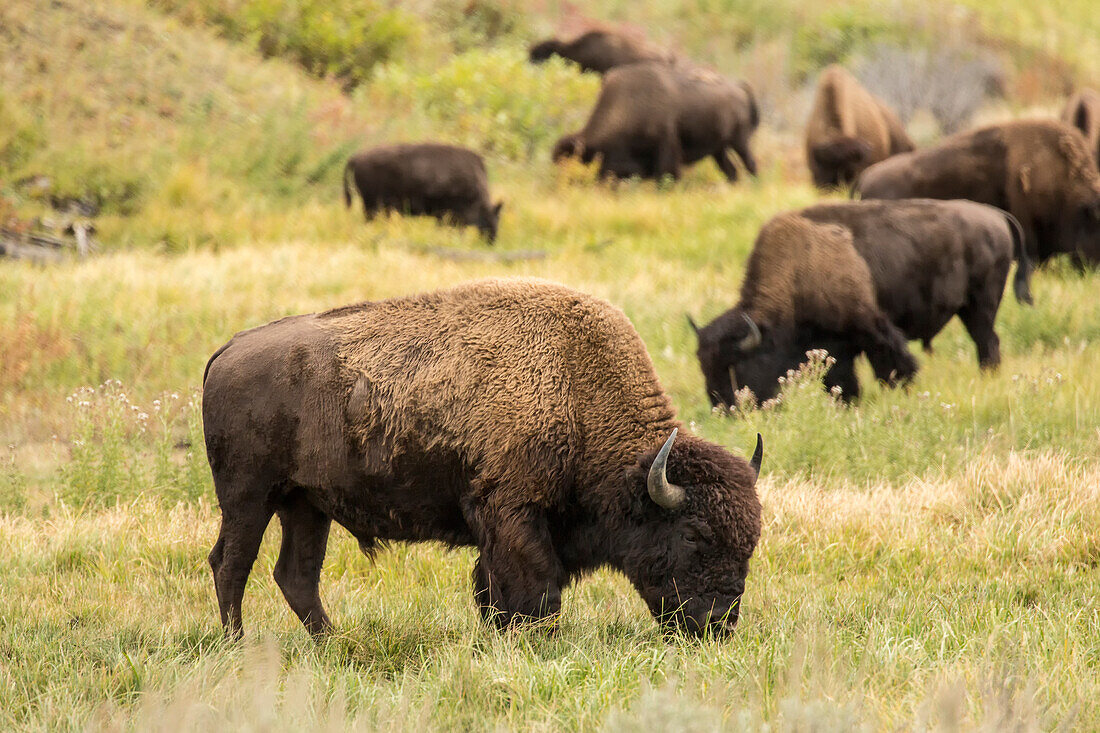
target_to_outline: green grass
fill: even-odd
[[[612,730],[1091,729],[1100,728],[1100,331],[1099,276],[1054,266],[1035,275],[1033,309],[1006,300],[997,320],[1005,360],[998,373],[979,373],[972,345],[957,323],[939,336],[910,389],[882,390],[862,367],[866,396],[855,408],[836,405],[809,377],[790,386],[778,408],[728,416],[710,411],[685,314],[707,320],[733,304],[755,232],[774,213],[814,202],[792,131],[765,126],[758,135],[761,179],[728,187],[711,162],[700,163],[677,185],[596,186],[587,169],[551,167],[546,151],[555,136],[580,124],[598,84],[559,63],[533,69],[523,63],[522,39],[546,29],[555,7],[529,15],[511,6],[414,3],[409,13],[427,28],[409,58],[382,59],[349,96],[342,77],[319,80],[300,70],[301,58],[262,60],[252,47],[214,35],[202,3],[156,2],[184,19],[169,18],[134,0],[85,5],[18,0],[0,6],[0,23],[13,50],[0,65],[0,211],[28,218],[48,205],[16,180],[48,174],[54,195],[96,198],[103,255],[46,268],[5,261],[0,268],[0,723],[4,729],[299,728]],[[646,342],[663,383],[693,431],[745,454],[764,435],[763,528],[737,633],[724,644],[661,636],[634,590],[617,574],[600,572],[566,592],[559,632],[492,632],[480,625],[469,590],[473,552],[394,544],[369,562],[346,532],[334,530],[321,590],[340,633],[320,647],[308,640],[271,578],[279,532],[269,532],[245,597],[246,643],[223,643],[206,559],[219,521],[201,441],[197,396],[204,362],[233,332],[290,314],[508,274],[546,277],[607,298],[626,310]],[[346,152],[371,142],[430,135],[487,150],[493,191],[506,200],[497,250],[545,250],[545,259],[508,264],[450,261],[433,251],[486,252],[476,235],[396,216],[367,224],[339,200],[339,177]],[[718,60],[724,52],[714,29],[744,28],[733,49],[796,30],[844,13],[833,3],[798,12],[783,3],[623,3],[603,0],[600,13],[649,25],[657,36]],[[1072,18],[997,2],[981,13],[985,27],[1015,38],[1017,16],[1049,29],[1042,39],[1075,37],[1094,23],[1087,4]],[[1042,51],[1076,59],[1079,47],[1056,43]],[[868,25],[895,17],[882,13],[847,17]]]

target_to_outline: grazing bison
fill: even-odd
[[[853,192],[867,199],[931,198],[940,199],[968,199],[996,206],[1012,213],[1022,224],[1030,257],[1041,262],[1063,252],[1071,255],[1078,264],[1100,262],[1100,174],[1082,136],[1059,121],[1047,120],[1021,120],[988,126],[950,136],[935,146],[896,156],[870,167],[862,173]]]
[[[486,170],[482,157],[470,150],[444,144],[398,144],[378,147],[356,154],[349,159],[344,172],[344,194],[346,206],[351,207],[352,200],[349,179],[353,178],[362,199],[365,214],[369,220],[378,212],[387,210],[412,215],[429,215],[441,220],[449,219],[458,225],[475,226],[491,244],[496,237],[502,203],[491,204]]]
[[[672,62],[674,57],[670,53],[662,51],[635,37],[613,30],[591,30],[571,40],[550,39],[537,43],[530,48],[529,57],[531,62],[540,63],[556,55],[577,63],[583,71],[594,71],[602,74],[615,67],[645,61]]]
[[[239,333],[211,357],[204,378],[203,417],[207,450],[223,519],[210,559],[223,623],[228,634],[240,635],[243,590],[267,524],[276,513],[282,526],[282,548],[273,573],[288,603],[310,632],[319,634],[331,626],[317,593],[331,520],[351,531],[368,554],[379,540],[440,541],[452,546],[474,545],[481,551],[473,575],[475,600],[485,618],[498,625],[555,615],[567,584],[599,566],[615,567],[626,574],[660,623],[696,633],[730,631],[736,621],[750,557],[759,538],[762,511],[754,488],[760,465],[761,443],[750,463],[684,430],[659,382],[643,343],[624,314],[606,302],[556,284],[523,279],[479,281],[447,290],[292,317]]]
[[[814,185],[823,188],[851,185],[865,167],[896,154],[913,150],[914,146],[896,115],[879,99],[866,90],[849,72],[837,65],[831,65],[822,71],[806,130],[806,154]]]
[[[1089,149],[1100,166],[1100,93],[1090,89],[1084,89],[1070,99],[1062,113],[1062,121],[1080,130],[1085,136]]]
[[[755,175],[758,167],[749,147],[749,139],[759,124],[759,112],[751,87],[745,82],[731,82],[712,72],[698,68],[654,63],[640,63],[615,69],[606,75],[597,103],[584,128],[559,140],[552,151],[555,162],[565,156],[578,156],[586,163],[600,157],[600,176],[658,178],[666,175],[679,178],[681,166],[712,156],[729,181],[736,181],[737,171],[727,152],[732,148],[742,160],[750,174]]]
[[[856,202],[819,205],[775,218],[762,230],[750,259],[739,305],[703,328],[696,328],[699,358],[712,404],[733,405],[735,389],[748,386],[760,401],[776,395],[779,377],[803,361],[809,349],[825,348],[837,361],[825,378],[827,387],[839,387],[845,400],[860,396],[853,359],[866,352],[878,377],[888,382],[911,376],[917,369],[905,343],[907,338],[923,340],[925,347],[953,316],[958,315],[976,343],[980,366],[990,369],[1000,363],[999,342],[993,326],[1012,259],[1020,258],[1013,288],[1018,300],[1030,303],[1028,276],[1030,269],[1018,222],[1004,211],[967,201],[910,200],[894,202]]]

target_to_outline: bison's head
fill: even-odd
[[[856,138],[845,137],[814,147],[812,151],[813,160],[816,164],[815,184],[824,187],[846,186],[855,182],[860,172],[871,163],[872,150],[869,144]]]
[[[636,495],[641,497],[623,567],[658,622],[666,628],[675,627],[696,635],[730,633],[737,622],[750,559],[760,536],[761,506],[754,490],[763,452],[760,437],[750,464],[715,445],[689,435],[677,442],[675,429],[662,447],[641,456],[631,473]]]
[[[1063,248],[1073,254],[1078,263],[1094,265],[1100,261],[1100,201],[1095,201],[1079,208],[1074,218],[1074,222],[1070,229],[1071,242],[1066,243]]]
[[[540,63],[545,61],[555,54],[559,53],[561,48],[561,42],[555,39],[548,39],[535,44],[529,48],[529,60],[533,63]]]
[[[572,133],[561,137],[555,144],[552,150],[552,161],[556,163],[565,158],[572,157],[583,158],[585,154],[585,148],[582,137],[580,133]]]
[[[747,312],[740,308],[735,308],[723,314],[701,329],[688,317],[698,339],[697,355],[705,380],[707,394],[713,406],[734,406],[735,392],[747,386],[761,402],[774,396],[778,388],[778,379],[790,367],[785,349],[776,350],[784,344],[776,340],[770,330],[766,337],[764,331]]]
[[[486,207],[480,213],[478,219],[478,229],[486,239],[489,244],[494,244],[498,232],[500,213],[503,206],[503,201],[499,201],[490,208]]]

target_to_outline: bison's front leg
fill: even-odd
[[[891,386],[908,383],[918,370],[918,365],[908,348],[904,334],[881,313],[866,314],[861,323],[856,324],[857,340],[864,351],[878,379]]]
[[[554,548],[542,509],[531,504],[494,506],[483,504],[469,511],[467,519],[477,538],[480,554],[473,573],[475,600],[484,619],[500,628],[556,615],[560,610],[562,586],[565,574]]]

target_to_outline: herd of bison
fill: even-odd
[[[289,606],[313,635],[331,628],[318,588],[332,520],[351,532],[367,555],[383,540],[436,541],[479,549],[473,575],[475,601],[485,620],[498,626],[556,617],[567,584],[600,566],[618,569],[628,577],[661,625],[701,635],[729,633],[738,619],[748,565],[761,531],[761,506],[754,488],[764,455],[760,438],[750,462],[685,431],[659,381],[644,344],[624,313],[609,303],[556,284],[532,279],[505,279],[295,316],[237,334],[211,357],[204,374],[203,427],[223,523],[210,559],[223,626],[230,636],[242,634],[241,604],[248,576],[271,516],[278,515],[283,539],[273,574]],[[822,71],[806,132],[806,159],[814,183],[822,188],[845,187],[861,200],[821,204],[774,217],[758,232],[736,306],[695,331],[708,396],[716,407],[772,398],[782,377],[816,348],[834,357],[825,385],[846,401],[861,394],[853,362],[865,354],[878,380],[891,385],[911,379],[918,367],[907,342],[930,340],[957,314],[974,341],[981,368],[995,368],[1001,359],[994,321],[1012,264],[1014,297],[1029,304],[1031,266],[1063,253],[1080,267],[1100,263],[1100,95],[1086,90],[1069,102],[1062,120],[1019,120],[965,131],[918,150],[895,114],[840,66]],[[570,41],[549,40],[531,47],[532,63],[558,55],[605,76],[588,123],[558,140],[551,155],[598,162],[600,178],[678,178],[682,166],[711,156],[730,182],[739,176],[731,149],[751,176],[757,172],[749,142],[761,119],[752,89],[624,35],[595,30]],[[349,207],[354,183],[368,217],[387,209],[476,227],[492,242],[502,206],[491,202],[485,163],[475,152],[438,143],[377,147],[350,158],[343,187]]]

